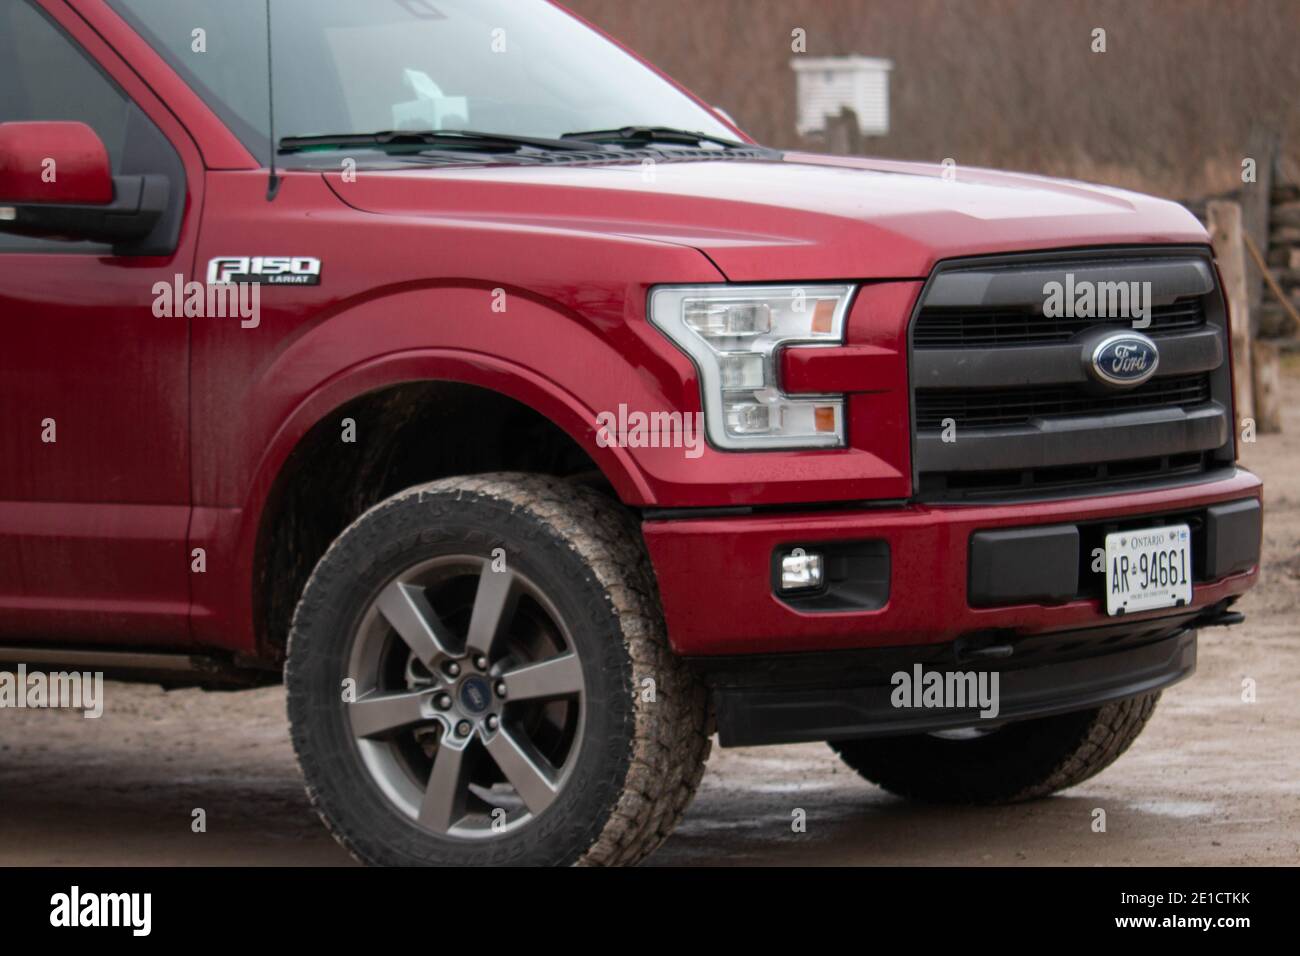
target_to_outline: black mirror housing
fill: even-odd
[[[167,176],[159,175],[113,176],[114,196],[112,203],[101,205],[77,205],[46,203],[0,203],[0,232],[39,238],[110,243],[115,245],[141,240],[149,235],[167,210],[170,186]]]

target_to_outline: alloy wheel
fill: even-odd
[[[545,811],[564,787],[581,743],[586,701],[582,667],[566,626],[550,600],[528,577],[475,555],[451,555],[424,562],[398,575],[380,590],[362,616],[347,663],[345,704],[353,738],[373,782],[401,812],[422,828],[442,836],[464,839],[493,837],[527,825]]]

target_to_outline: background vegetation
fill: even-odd
[[[561,0],[732,115],[758,140],[784,148],[802,145],[795,133],[795,85],[790,63],[792,29],[806,30],[808,56],[856,53],[893,59],[890,134],[867,142],[874,155],[1010,168],[1104,182],[1182,199],[1238,189],[1251,123],[1279,132],[1291,157],[1300,147],[1300,0],[639,0]],[[1092,53],[1092,30],[1106,29],[1107,52]]]

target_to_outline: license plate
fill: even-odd
[[[1125,531],[1109,534],[1105,538],[1107,614],[1114,615],[1189,604],[1192,597],[1192,561],[1190,529],[1188,525],[1169,526]]]

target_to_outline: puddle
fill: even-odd
[[[744,789],[750,792],[768,794],[805,793],[822,793],[834,791],[841,788],[824,784],[812,784],[796,782],[788,783],[767,783],[749,784]]]
[[[1214,816],[1218,811],[1218,805],[1212,802],[1200,801],[1144,801],[1128,805],[1142,812],[1160,816],[1184,819]]]

